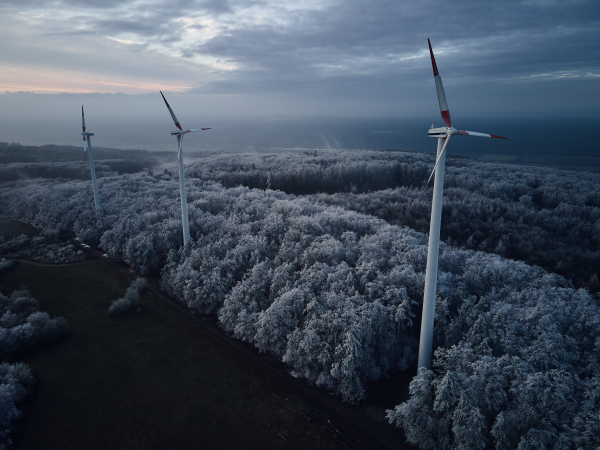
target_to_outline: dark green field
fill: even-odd
[[[213,337],[210,333],[187,317],[150,294],[143,296],[139,315],[123,318],[108,318],[106,313],[110,302],[123,294],[129,283],[127,275],[99,260],[69,265],[51,266],[22,263],[0,277],[4,292],[10,292],[25,283],[47,313],[67,317],[70,329],[68,337],[24,359],[39,381],[37,390],[25,412],[17,442],[17,449],[182,449],[195,448],[218,449],[332,449],[337,447],[324,434],[318,423],[307,421],[288,410],[281,402],[290,393],[282,380],[254,361]]]

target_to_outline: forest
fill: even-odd
[[[52,145],[36,146],[23,146],[17,143],[0,142],[0,181],[34,178],[48,178],[89,179],[89,165],[84,159],[85,157],[81,147]],[[142,150],[123,150],[100,148],[94,148],[95,168],[99,176],[104,176],[128,173],[134,173],[157,164],[161,158],[167,155],[163,152],[150,152]]]
[[[415,366],[426,260],[431,191],[418,203],[421,189],[433,165],[433,155],[409,152],[349,151],[307,151],[272,154],[200,155],[185,161],[192,241],[183,247],[176,161],[158,162],[132,174],[109,170],[99,174],[100,210],[94,210],[90,182],[72,174],[72,162],[57,163],[38,177],[0,183],[0,215],[39,226],[50,245],[52,237],[67,232],[149,276],[159,276],[164,291],[192,309],[215,316],[223,330],[286,363],[296,374],[349,403],[364,400],[371,382]],[[496,165],[451,156],[447,162],[436,308],[434,369],[421,371],[410,384],[410,399],[387,412],[390,421],[403,429],[409,441],[423,448],[522,448],[591,449],[600,446],[600,305],[597,274],[600,263],[600,175],[540,168]],[[18,237],[0,244],[0,258],[23,246]]]
[[[0,361],[0,408],[2,421],[0,425],[0,449],[13,448],[13,436],[17,427],[16,423],[22,414],[22,406],[31,394],[36,382],[29,367],[18,360],[24,354],[45,346],[55,341],[68,332],[68,326],[66,320],[60,317],[51,318],[49,314],[39,311],[39,305],[26,288],[12,292],[9,296],[0,293]],[[5,259],[0,259],[0,272],[9,268]]]

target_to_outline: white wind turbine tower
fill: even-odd
[[[183,231],[183,238],[184,246],[188,243],[190,236],[188,213],[187,198],[185,185],[182,146],[183,136],[187,133],[211,129],[212,128],[191,129],[183,130],[173,111],[169,105],[161,91],[160,92],[162,97],[178,130],[171,132],[171,135],[175,135],[177,137],[178,151],[178,161],[179,175],[181,199]]]
[[[423,191],[423,193],[435,172],[428,250],[420,340],[418,363],[418,370],[422,367],[427,369],[431,368],[436,291],[442,206],[445,159],[445,150],[451,137],[455,135],[475,136],[488,138],[509,139],[500,136],[462,130],[458,131],[452,127],[450,115],[443,88],[429,39],[428,41],[437,93],[442,117],[447,127],[431,128],[428,133],[429,137],[438,138],[436,163]]]
[[[84,115],[83,104],[82,107],[82,132],[84,144],[84,160],[86,153],[86,143],[87,145],[87,149],[89,152],[89,156],[93,188],[95,207],[99,208],[100,204],[94,164],[91,142],[91,137],[95,133],[90,133],[86,131],[85,120]]]

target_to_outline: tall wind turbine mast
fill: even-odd
[[[191,129],[183,130],[173,111],[169,105],[161,91],[160,90],[161,95],[178,130],[172,131],[171,134],[177,136],[178,152],[178,163],[181,200],[183,231],[183,241],[185,246],[188,243],[190,236],[188,213],[187,198],[185,185],[182,146],[183,136],[187,133],[211,129],[212,128]]]
[[[84,144],[84,159],[86,152],[86,143],[87,145],[87,151],[89,151],[89,157],[94,197],[95,207],[99,209],[100,201],[98,191],[94,162],[93,158],[91,142],[91,136],[94,136],[94,133],[90,133],[86,131],[85,120],[84,115],[83,104],[82,106],[82,132]]]
[[[445,163],[445,151],[450,138],[455,135],[475,136],[488,138],[509,139],[504,137],[482,133],[461,130],[459,131],[452,127],[450,115],[442,83],[429,39],[428,41],[434,76],[442,119],[444,120],[446,127],[429,129],[428,136],[438,139],[436,162],[423,193],[435,172],[427,261],[422,318],[418,362],[418,371],[422,367],[430,369],[431,365],[433,346],[433,329],[434,321],[440,233]]]

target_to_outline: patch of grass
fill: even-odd
[[[7,292],[25,284],[47,313],[67,317],[70,335],[49,348],[31,355],[24,360],[39,380],[38,389],[23,421],[17,448],[26,449],[121,449],[180,449],[195,448],[218,449],[334,449],[334,444],[325,437],[317,426],[295,415],[282,405],[281,398],[289,393],[280,380],[257,363],[216,339],[202,327],[150,294],[143,295],[140,302],[141,313],[130,317],[110,318],[105,314],[111,301],[122,296],[130,281],[118,269],[98,261],[62,266],[45,266],[20,262],[16,268],[0,277],[0,283]]]

